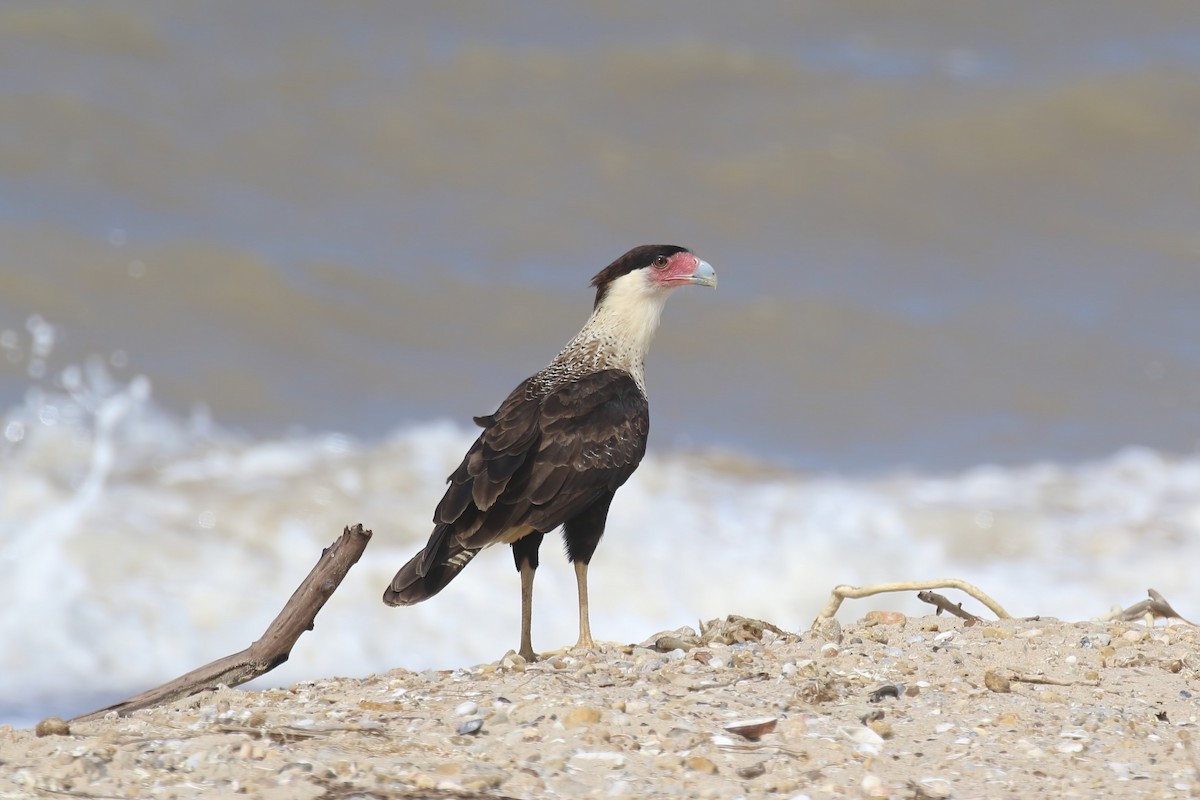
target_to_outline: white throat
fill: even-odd
[[[631,375],[645,394],[645,361],[665,303],[671,290],[650,284],[643,270],[636,270],[610,283],[602,301],[581,330],[562,350],[549,367],[583,373],[605,369],[619,369]]]

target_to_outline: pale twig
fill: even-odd
[[[981,618],[963,609],[961,603],[954,604],[940,594],[930,591],[923,591],[918,593],[917,597],[922,601],[936,606],[939,615],[944,611],[965,620],[970,624],[981,622]]]
[[[1012,618],[998,603],[977,587],[960,579],[947,578],[934,580],[886,583],[860,587],[841,585],[834,587],[829,600],[814,622],[834,617],[844,599],[858,599],[884,593],[904,592],[946,588],[957,589],[969,595],[986,606],[1000,619]]]
[[[1010,681],[1041,685],[1062,686],[1084,685],[1089,686],[1096,686],[1100,685],[1100,681],[1096,680],[1070,680],[1058,679],[1045,676],[1031,675],[1020,673],[1010,668],[1008,678]]]
[[[1195,627],[1196,624],[1182,617],[1165,599],[1161,594],[1152,588],[1149,588],[1148,593],[1150,599],[1141,601],[1127,608],[1115,611],[1101,618],[1102,621],[1137,621],[1145,617],[1149,617],[1152,623],[1154,619],[1162,618],[1167,619],[1177,619],[1185,624]]]

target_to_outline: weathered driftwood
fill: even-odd
[[[314,628],[314,618],[339,585],[351,567],[359,560],[372,535],[360,525],[345,529],[340,538],[324,550],[320,559],[261,637],[244,650],[209,663],[167,683],[110,706],[78,716],[72,722],[80,722],[100,718],[112,710],[124,717],[137,710],[184,698],[222,685],[236,686],[263,675],[288,660],[292,648],[303,633]]]
[[[934,605],[938,609],[935,613],[939,615],[945,612],[965,620],[968,625],[982,622],[981,618],[963,609],[961,603],[954,604],[939,593],[926,590],[917,593],[918,600]]]
[[[1124,609],[1117,610],[1101,618],[1102,621],[1136,621],[1148,618],[1147,625],[1152,625],[1157,618],[1176,619],[1195,628],[1197,624],[1182,617],[1166,600],[1161,594],[1151,587],[1148,591],[1149,598]]]
[[[845,585],[836,586],[831,592],[831,597],[814,622],[812,627],[816,627],[821,620],[834,617],[844,599],[857,599],[883,593],[917,591],[944,588],[950,588],[962,591],[985,605],[1000,619],[1008,619],[1012,617],[999,604],[974,585],[960,579],[946,578],[927,581],[911,581],[879,584],[860,587]]]

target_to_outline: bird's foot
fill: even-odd
[[[598,643],[590,637],[582,637],[567,651],[571,654],[576,656],[586,654],[601,655],[608,649],[615,647],[616,645],[612,643]]]

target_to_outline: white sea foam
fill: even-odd
[[[450,667],[495,659],[516,644],[519,613],[518,578],[506,549],[485,553],[441,595],[415,608],[387,609],[379,597],[393,573],[423,542],[444,481],[474,434],[449,422],[417,425],[370,444],[332,433],[270,440],[239,438],[204,419],[174,419],[155,408],[144,377],[120,386],[94,361],[61,377],[59,391],[34,390],[0,419],[0,522],[0,716],[83,712],[89,702],[143,689],[245,646],[257,637],[342,527],[359,521],[376,533],[370,547],[284,665],[263,680],[270,685],[332,674],[361,675],[393,668]],[[1200,587],[1188,573],[1200,554],[1200,458],[1172,459],[1152,451],[1133,449],[1078,467],[1046,464],[1017,469],[981,467],[955,475],[857,479],[797,474],[710,454],[653,452],[614,502],[609,528],[591,569],[593,630],[601,640],[636,641],[653,632],[731,613],[761,617],[789,629],[806,628],[834,585],[953,576],[979,583],[1014,614],[1083,619],[1141,599],[1149,585],[1164,593],[1182,613],[1200,616]],[[575,641],[574,575],[548,540],[535,592],[534,645],[549,650]],[[850,619],[875,606],[927,612],[913,597],[853,602],[840,615]]]

